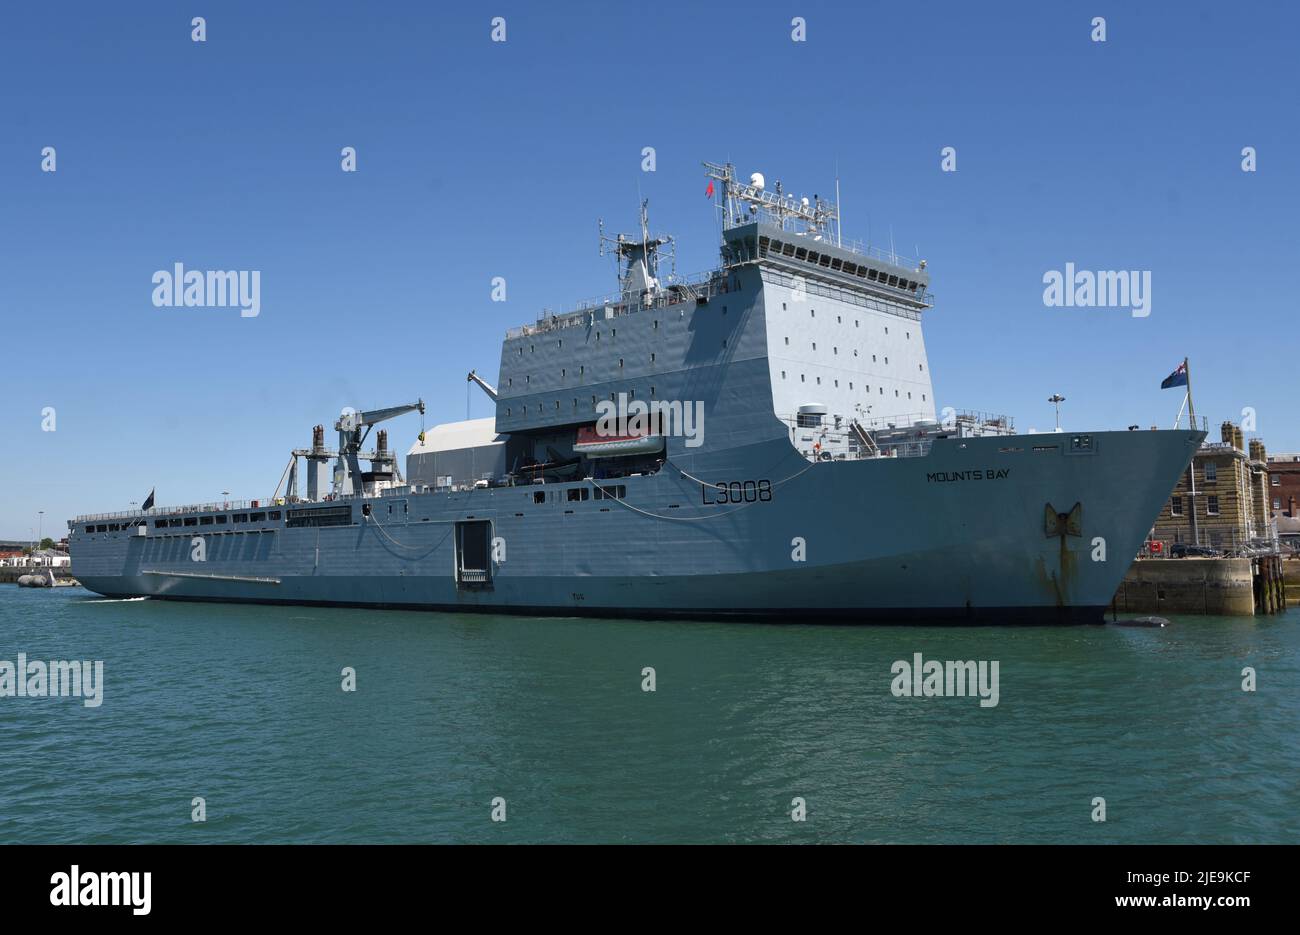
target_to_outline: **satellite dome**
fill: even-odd
[[[756,172],[751,174],[750,185],[759,190],[763,190],[765,186],[765,179],[762,173]]]

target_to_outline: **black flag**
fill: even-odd
[[[142,511],[147,511],[153,507],[154,503],[154,491],[152,488],[151,491],[142,505]]]

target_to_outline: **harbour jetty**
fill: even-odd
[[[1129,570],[1114,597],[1113,609],[1123,613],[1183,613],[1235,616],[1284,612],[1288,602],[1284,582],[1284,567],[1291,583],[1291,603],[1300,598],[1300,562],[1284,563],[1277,554],[1249,558],[1137,559]]]

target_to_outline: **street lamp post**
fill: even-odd
[[[43,541],[43,515],[44,511],[40,510],[38,513],[38,533],[37,544],[39,548],[39,542]]]
[[[1060,432],[1060,419],[1059,417],[1060,403],[1065,401],[1065,397],[1059,394],[1054,394],[1047,400],[1055,405],[1056,419],[1056,431]]]

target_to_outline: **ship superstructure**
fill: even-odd
[[[789,195],[757,174],[742,183],[731,165],[705,164],[722,222],[721,264],[706,274],[681,278],[664,268],[673,238],[651,233],[644,203],[638,232],[600,238],[620,262],[618,292],[506,333],[496,386],[469,372],[495,405],[495,416],[423,429],[408,454],[403,478],[381,432],[374,452],[361,451],[371,425],[424,404],[342,415],[337,449],[326,449],[319,425],[310,448],[293,452],[284,494],[267,502],[77,517],[70,538],[79,579],[101,593],[194,599],[638,616],[1033,620],[1097,620],[1203,433],[1182,431],[1018,435],[1005,416],[936,408],[921,320],[933,303],[926,263],[842,240],[834,203]],[[307,463],[307,494],[298,494],[298,461]]]

